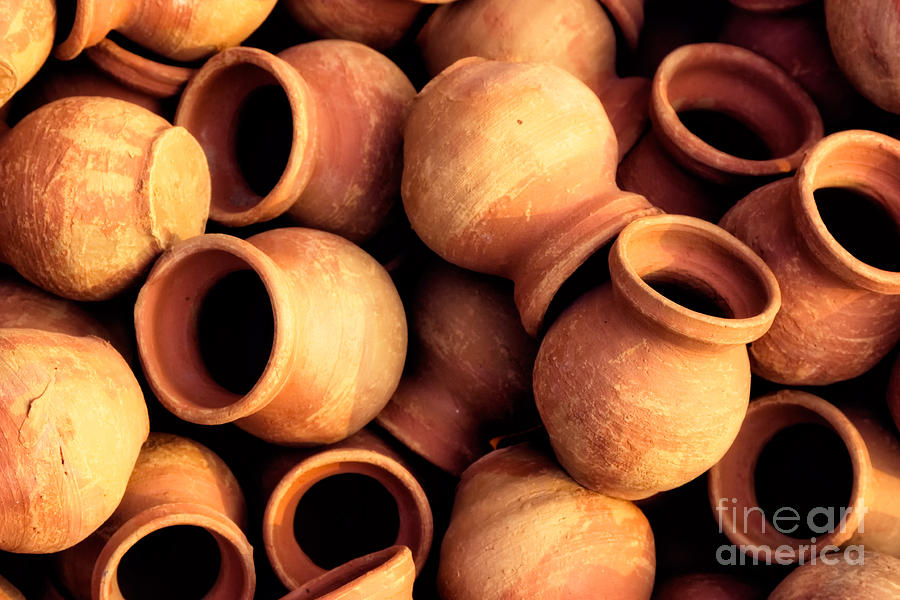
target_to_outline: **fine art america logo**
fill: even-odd
[[[833,533],[846,533],[848,519],[855,512],[858,518],[854,526],[855,533],[863,533],[866,508],[850,508],[816,507],[803,516],[795,508],[785,507],[777,509],[769,517],[761,507],[737,506],[737,499],[719,498],[716,509],[719,533],[724,533],[726,517],[729,521],[729,531],[739,534],[743,532],[745,538],[750,539],[747,522],[754,522],[753,537],[768,536],[771,530],[783,536],[793,537],[803,525],[812,534],[807,543],[776,545],[760,544],[720,545],[716,552],[716,559],[721,565],[770,564],[790,565],[795,564],[815,564],[819,562],[829,565],[835,565],[842,561],[851,565],[864,565],[864,545],[849,544],[841,548],[833,544],[818,545],[816,536],[827,536]],[[744,531],[740,532],[739,522],[743,524]]]

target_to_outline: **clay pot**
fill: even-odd
[[[469,272],[442,263],[428,267],[408,308],[416,347],[408,354],[415,359],[408,367],[391,401],[378,416],[377,422],[410,448],[444,470],[458,475],[475,460],[489,451],[491,438],[525,429],[538,421],[531,396],[531,375],[538,344],[522,329],[510,290],[498,280]]]
[[[495,451],[479,460],[466,470],[458,486],[450,524],[442,545],[438,581],[440,596],[456,600],[583,599],[649,599],[653,585],[655,566],[653,534],[645,517],[632,503],[607,497],[584,489],[568,477],[553,460],[534,447],[523,444]]]
[[[855,377],[871,369],[900,339],[900,264],[897,260],[900,217],[900,141],[874,132],[846,131],[829,136],[815,146],[794,178],[778,181],[758,189],[739,202],[721,221],[721,226],[751,246],[772,268],[784,293],[783,307],[769,333],[751,346],[754,373],[782,384],[822,385]]]
[[[619,187],[645,195],[649,201],[667,212],[716,220],[742,195],[729,190],[728,186],[748,182],[755,178],[786,174],[797,168],[808,149],[824,135],[821,117],[807,93],[780,68],[766,59],[745,49],[723,44],[704,43],[679,47],[665,58],[653,78],[650,109],[653,131],[645,136],[624,159],[618,170]],[[688,125],[706,137],[697,136]]]
[[[271,219],[287,212],[298,222],[361,242],[374,234],[385,220],[399,190],[402,130],[415,89],[400,69],[382,54],[355,42],[328,40],[293,46],[277,56],[252,48],[232,48],[209,60],[185,89],[175,121],[196,135],[208,156],[212,175],[212,219],[229,226],[241,226]],[[265,163],[251,164],[255,154],[265,156]]]
[[[592,255],[608,244],[630,220],[656,212],[643,197],[620,191],[613,182],[617,156],[615,136],[599,99],[584,83],[556,66],[534,63],[509,63],[470,58],[455,62],[420,92],[406,126],[402,199],[413,229],[432,250],[448,261],[468,269],[513,279],[515,286],[515,301],[525,329],[534,336],[540,328],[547,309],[562,284]]]
[[[900,5],[873,0],[825,0],[825,10],[828,34],[834,55],[840,68],[860,93],[878,106],[892,113],[900,113],[900,61],[897,57],[900,49],[896,32],[900,24]]]
[[[813,0],[728,0],[735,6],[747,11],[763,13],[775,13],[785,11],[811,2]]]
[[[78,337],[30,329],[0,329],[0,386],[3,390],[0,426],[0,475],[6,483],[0,487],[0,550],[21,553],[50,553],[73,546],[93,532],[110,516],[121,498],[139,451],[148,433],[148,414],[139,385],[125,361],[108,343],[92,337]]]
[[[404,546],[394,546],[351,561],[324,574],[298,588],[281,599],[283,600],[412,600],[413,585],[415,578],[415,570],[410,550]]]
[[[60,555],[58,561],[62,581],[78,600],[120,600],[136,589],[166,597],[176,589],[187,595],[187,590],[196,588],[193,582],[174,578],[173,570],[188,571],[175,561],[189,559],[194,577],[201,578],[211,570],[215,575],[211,588],[198,590],[205,598],[249,600],[253,598],[256,580],[252,548],[241,530],[246,520],[245,501],[237,481],[225,463],[214,453],[197,442],[170,434],[152,433],[143,446],[120,505],[103,527],[81,544]],[[139,546],[159,534],[170,535],[169,545]],[[198,544],[196,537],[187,532],[189,528],[210,537],[208,544]],[[218,547],[219,565],[209,565],[210,555]],[[129,554],[133,549],[141,561],[130,560]],[[159,577],[166,572],[170,577]]]
[[[191,135],[141,107],[113,98],[75,97],[55,101],[28,115],[1,139],[0,150],[0,241],[0,258],[33,283],[55,294],[78,300],[105,300],[136,284],[156,257],[176,241],[203,233],[209,205],[209,176],[203,151]]]
[[[154,98],[168,98],[179,94],[187,82],[196,74],[196,69],[187,66],[164,63],[149,57],[140,55],[119,45],[111,39],[106,38],[86,50],[85,54],[89,60],[110,77],[130,89]]]
[[[155,53],[176,61],[191,61],[204,58],[226,48],[240,44],[263,22],[275,6],[276,0],[122,0],[110,3],[99,0],[76,0],[70,29],[54,51],[56,57],[63,60],[72,60],[85,49],[98,43],[114,30],[139,45]]]
[[[0,106],[2,106],[37,73],[49,55],[53,44],[56,25],[56,9],[54,0],[5,0],[0,7]]]
[[[695,600],[762,600],[765,596],[764,592],[750,584],[727,574],[717,574],[699,573],[676,577],[659,584],[654,591],[653,600],[683,600],[689,598]]]
[[[396,537],[386,544],[409,547],[416,572],[421,570],[429,554],[433,533],[432,513],[425,492],[399,456],[376,436],[365,430],[345,441],[317,452],[283,455],[271,465],[266,479],[276,482],[268,500],[263,518],[263,537],[269,561],[280,580],[289,589],[324,589],[324,585],[309,583],[324,575],[324,582],[336,581],[327,570],[355,558],[352,554],[355,549],[379,543],[384,533],[393,538],[393,531],[381,531],[384,523],[396,519]],[[344,538],[338,530],[350,513],[357,512],[360,501],[366,503],[366,512],[355,520],[365,521],[363,528],[351,533],[352,539]],[[295,524],[299,514],[317,522],[319,527],[312,533]],[[392,573],[399,566],[393,559],[387,565]],[[305,504],[315,496],[323,500],[317,503]],[[316,484],[325,485],[326,497],[322,498],[322,488]],[[346,574],[338,571],[339,579],[345,581]],[[336,565],[327,564],[327,560],[337,560]]]
[[[900,430],[900,355],[893,368],[889,383],[888,390],[887,402],[895,423]]]
[[[805,600],[811,598],[818,600],[844,600],[848,599],[871,600],[894,600],[900,593],[900,559],[874,552],[866,551],[864,564],[849,564],[839,559],[829,559],[830,563],[822,562],[798,567],[773,591],[767,600]]]
[[[645,129],[648,117],[649,81],[643,78],[620,79],[616,73],[616,43],[615,32],[608,16],[597,0],[467,0],[439,7],[429,19],[418,38],[429,73],[435,75],[461,58],[476,56],[494,60],[517,62],[544,62],[563,68],[585,82],[600,98],[614,128],[619,146],[619,157],[624,156]]]
[[[320,37],[352,40],[374,48],[386,48],[397,44],[414,24],[418,16],[426,5],[452,2],[455,0],[285,0],[285,6],[292,17],[305,29]]]
[[[779,289],[771,270],[746,246],[716,226],[691,217],[662,215],[636,220],[621,232],[608,257],[612,281],[584,295],[561,314],[542,342],[534,368],[534,397],[558,459],[570,475],[585,487],[619,498],[639,499],[680,486],[703,473],[723,456],[738,432],[748,404],[751,377],[746,344],[760,337],[770,326],[780,305]]]
[[[743,551],[752,553],[748,546],[760,547],[764,561],[766,551],[781,548],[780,563],[809,562],[815,553],[820,561],[823,554],[848,545],[864,547],[867,556],[870,550],[900,556],[900,520],[895,509],[895,500],[900,491],[900,440],[869,414],[861,411],[842,411],[817,396],[799,391],[785,390],[764,397],[751,403],[738,437],[728,452],[709,473],[709,497],[721,531]],[[801,472],[790,472],[780,479],[774,478],[770,471],[761,471],[758,465],[787,460],[776,443],[775,436],[794,442],[802,469],[811,473],[824,473],[827,480],[815,481],[811,490],[802,480],[792,487],[790,481],[802,476]],[[842,457],[833,459],[826,443],[839,444]],[[813,495],[816,508],[806,511],[801,498]],[[813,425],[817,438],[795,428]],[[776,444],[767,461],[762,458],[771,444]],[[762,484],[779,488],[776,496]],[[838,497],[840,501],[833,507],[830,501]],[[794,519],[788,510],[793,510],[798,516]],[[845,462],[847,480],[843,479]],[[834,439],[828,442],[823,433]]]
[[[0,600],[26,600],[24,595],[8,581],[0,575]]]
[[[613,18],[622,34],[628,47],[633,50],[637,47],[638,41],[644,22],[644,0],[600,0],[600,2]]]
[[[307,445],[337,442],[356,432],[377,415],[397,388],[406,354],[407,334],[403,306],[389,275],[374,259],[353,244],[333,234],[308,229],[288,228],[267,231],[244,240],[221,234],[205,234],[177,245],[159,260],[141,290],[135,309],[136,332],[141,360],[149,382],[159,400],[176,416],[191,422],[208,425],[232,422],[268,442],[291,445]]]

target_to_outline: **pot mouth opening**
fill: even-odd
[[[95,0],[56,0],[56,28],[54,42],[55,46],[54,53],[56,57],[62,60],[71,60],[78,56],[87,46],[94,20]]]
[[[404,562],[409,562],[410,577],[414,576],[409,549],[401,545],[395,545],[350,561],[309,582],[305,583],[298,591],[296,596],[289,596],[293,600],[298,600],[318,598],[339,590],[359,580],[375,570],[392,571],[394,567],[400,568]]]

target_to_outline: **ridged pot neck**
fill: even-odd
[[[412,587],[416,574],[410,549],[401,545],[396,545],[348,562],[303,585],[280,600],[352,600],[363,597],[369,600],[412,600]]]
[[[253,600],[256,583],[256,578],[252,547],[238,526],[221,513],[200,504],[184,503],[170,503],[151,507],[137,514],[117,529],[104,546],[95,564],[92,579],[92,597],[99,600],[124,600],[118,581],[118,568],[123,558],[130,549],[144,538],[167,527],[182,526],[193,526],[203,528],[213,536],[219,549],[220,561],[219,573],[213,586],[203,598],[210,600]],[[156,573],[155,577],[166,577],[166,573]]]
[[[311,89],[297,70],[281,58],[259,49],[234,46],[219,53],[207,61],[188,84],[177,109],[175,123],[186,128],[197,138],[208,157],[212,182],[211,219],[232,227],[243,226],[275,218],[287,211],[302,194],[313,173],[317,149],[317,106]],[[236,152],[236,131],[248,96],[266,86],[278,86],[289,103],[292,121],[290,153],[278,180],[268,193],[261,195],[252,190],[241,171]]]
[[[782,69],[768,60],[746,49],[719,43],[702,43],[683,46],[670,53],[660,64],[652,83],[650,113],[654,131],[667,151],[681,164],[701,176],[716,181],[727,181],[736,176],[757,176],[787,173],[797,169],[808,149],[823,136],[823,124],[817,108],[807,93]],[[774,157],[766,160],[752,160],[729,154],[714,147],[693,133],[680,119],[679,111],[700,110],[717,112],[734,118],[759,136]]]
[[[135,307],[135,325],[142,363],[149,382],[160,402],[178,417],[194,423],[211,425],[231,422],[261,410],[280,392],[286,383],[295,355],[297,317],[294,311],[293,288],[279,266],[261,250],[249,242],[224,234],[207,234],[186,240],[176,245],[157,262],[140,292]],[[212,286],[229,274],[241,270],[252,270],[264,285],[272,308],[274,327],[271,352],[262,374],[248,393],[241,395],[227,390],[214,380],[203,362],[197,334],[198,305]]]
[[[828,229],[817,207],[815,192],[823,188],[836,187],[858,191],[877,201],[900,228],[900,141],[885,135],[869,131],[849,130],[830,135],[817,144],[804,161],[795,177],[791,200],[795,223],[804,242],[818,262],[828,270],[850,285],[883,294],[900,294],[900,272],[883,270],[860,260],[838,242]],[[900,253],[900,248],[893,248],[894,253]]]
[[[77,57],[84,49],[100,42],[109,32],[126,23],[134,12],[141,0],[70,0],[76,4],[72,26],[66,38],[56,46],[54,53],[56,57],[62,60],[71,60]]]
[[[682,339],[703,344],[723,345],[746,344],[759,338],[769,329],[781,304],[780,290],[774,275],[766,265],[751,249],[719,227],[697,218],[673,215],[659,215],[639,219],[626,226],[614,244],[609,256],[610,274],[614,290],[630,309],[643,316],[649,323]],[[682,306],[654,289],[648,281],[681,285],[699,292],[720,304],[722,309],[731,314],[730,318],[704,314]]]

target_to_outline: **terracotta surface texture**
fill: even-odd
[[[49,55],[53,44],[56,24],[56,9],[54,0],[6,0],[0,7],[0,106],[2,106],[37,73]]]
[[[769,595],[769,600],[805,600],[812,597],[818,600],[844,600],[848,599],[871,600],[890,600],[900,596],[900,559],[885,555],[866,551],[865,565],[850,565],[840,560],[831,565],[822,563],[798,567]]]
[[[196,69],[192,67],[162,62],[129,50],[109,38],[105,38],[85,51],[85,55],[99,69],[123,85],[140,93],[157,98],[168,98],[180,93],[189,79],[195,75]]]
[[[282,598],[282,600],[412,600],[413,585],[415,578],[415,570],[410,550],[404,546],[394,546],[351,561],[308,582]]]

